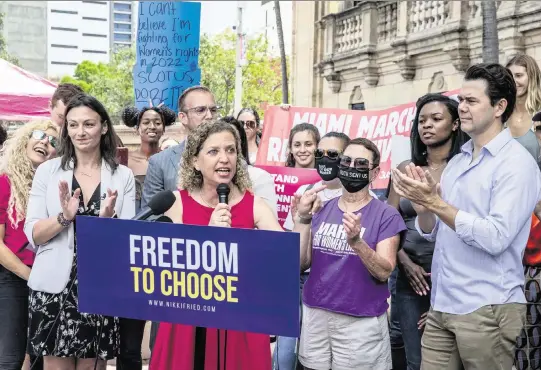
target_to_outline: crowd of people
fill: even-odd
[[[245,107],[234,117],[222,117],[212,92],[204,86],[188,87],[179,98],[177,113],[164,106],[123,109],[122,122],[139,134],[140,144],[130,151],[124,166],[117,152],[123,145],[103,104],[71,84],[60,84],[51,100],[51,120],[28,122],[3,143],[0,162],[0,369],[20,370],[26,358],[26,368],[72,370],[105,369],[107,361],[116,358],[119,370],[140,370],[145,321],[83,313],[78,310],[76,215],[130,219],[161,190],[173,190],[177,202],[164,214],[176,223],[300,233],[300,338],[278,337],[272,355],[269,335],[207,328],[201,348],[198,327],[167,323],[151,323],[151,370],[225,369],[272,370],[382,369],[434,370],[535,368],[541,361],[537,346],[540,327],[537,301],[539,269],[522,261],[533,220],[541,218],[540,123],[531,119],[541,108],[541,73],[533,57],[518,54],[506,65],[480,64],[469,67],[457,98],[432,93],[418,98],[411,131],[411,159],[393,168],[386,199],[377,199],[370,185],[379,176],[381,155],[376,145],[367,138],[351,138],[341,132],[322,133],[310,123],[297,124],[290,132],[285,167],[315,169],[322,180],[298,189],[283,227],[278,223],[275,184],[270,174],[254,165],[260,141],[261,122],[257,111]],[[188,132],[181,144],[165,137],[167,127],[178,121]],[[225,182],[231,188],[228,204],[220,203],[215,187]]]

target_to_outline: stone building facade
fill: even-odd
[[[291,76],[292,104],[299,106],[352,109],[378,109],[415,101],[419,97],[428,92],[442,92],[459,88],[465,71],[469,66],[482,61],[482,30],[481,1],[295,1],[293,11],[293,44]],[[504,63],[517,53],[526,53],[532,56],[541,64],[541,1],[497,1],[498,28],[500,52],[500,62]]]

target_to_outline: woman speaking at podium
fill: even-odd
[[[282,231],[271,209],[261,198],[254,196],[250,190],[251,184],[247,173],[243,166],[238,134],[233,126],[223,121],[203,123],[188,136],[185,150],[181,159],[179,178],[179,191],[175,192],[177,201],[166,214],[174,223],[268,230]],[[226,330],[206,329],[205,343],[196,345],[196,327],[177,324],[161,323],[158,332],[150,366],[151,370],[271,370],[271,355],[268,335]],[[217,185],[226,183],[230,189],[228,204],[218,203]]]

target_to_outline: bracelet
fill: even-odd
[[[72,220],[68,220],[64,217],[63,212],[60,212],[57,217],[57,220],[59,224],[63,227],[65,227],[69,226],[72,222]]]
[[[312,216],[308,217],[301,216],[298,212],[297,215],[297,216],[299,220],[300,225],[301,224],[310,224],[312,221]]]

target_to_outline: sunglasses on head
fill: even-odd
[[[354,163],[354,168],[358,170],[370,170],[370,163],[368,159],[362,158],[352,158],[348,156],[341,156],[340,161],[340,167],[344,168],[348,168],[351,167],[351,164]]]
[[[57,139],[54,135],[49,135],[45,132],[41,130],[34,130],[31,135],[32,138],[40,141],[46,138],[47,138],[50,144],[53,148],[57,148]]]
[[[341,153],[337,150],[333,149],[324,150],[320,149],[316,149],[314,152],[314,155],[316,159],[320,159],[324,157],[322,156],[326,156],[330,159],[337,159],[339,158]]]
[[[240,122],[243,126],[244,128],[255,129],[257,125],[257,122],[253,120],[245,120],[247,121],[240,120]]]

